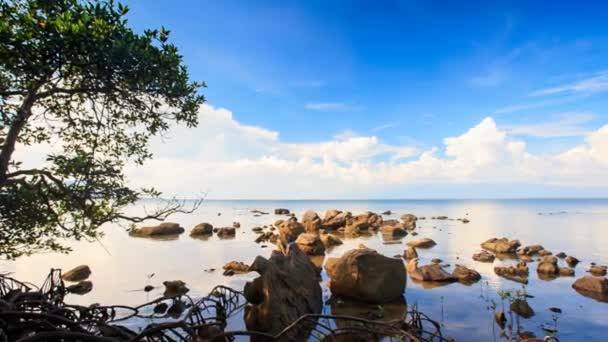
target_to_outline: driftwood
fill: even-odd
[[[440,325],[415,309],[409,312],[401,319],[389,322],[372,321],[348,316],[304,315],[276,334],[253,331],[225,331],[228,318],[239,313],[246,303],[242,292],[218,285],[206,296],[196,300],[186,295],[159,298],[135,307],[120,305],[104,306],[95,304],[87,307],[67,304],[63,300],[67,292],[61,276],[61,270],[52,269],[44,284],[40,287],[14,279],[6,275],[0,275],[0,341],[32,342],[43,341],[79,341],[83,342],[136,341],[208,341],[215,342],[232,341],[238,336],[248,336],[252,338],[273,341],[291,341],[296,332],[310,332],[306,340],[313,341],[447,341],[441,334]],[[142,331],[133,331],[124,325],[135,322],[142,326]],[[141,322],[151,322],[146,326]]]

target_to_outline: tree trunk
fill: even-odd
[[[26,124],[28,119],[30,118],[32,114],[31,110],[34,104],[36,98],[34,94],[36,92],[30,92],[25,97],[18,111],[15,119],[11,124],[0,153],[0,187],[4,186],[8,180],[7,177],[9,164],[12,158],[19,135]]]

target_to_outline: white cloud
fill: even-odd
[[[542,96],[566,93],[585,93],[587,94],[608,91],[608,71],[603,71],[591,77],[572,83],[549,88],[542,89],[535,91],[530,94],[532,96]]]
[[[596,117],[593,113],[583,112],[571,112],[561,114],[558,120],[550,122],[546,122],[530,124],[516,125],[508,125],[502,126],[510,135],[524,135],[542,138],[570,137],[575,136],[584,136],[589,134],[590,130],[582,125],[590,122]]]
[[[305,108],[309,110],[324,111],[347,110],[353,108],[349,105],[344,103],[338,102],[315,102],[311,103],[306,103]]]

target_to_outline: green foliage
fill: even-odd
[[[170,32],[164,28],[137,33],[128,27],[125,17],[128,7],[110,0],[100,1],[65,0],[0,0],[0,255],[10,258],[39,251],[67,251],[60,241],[66,238],[94,240],[102,234],[99,228],[103,223],[122,221],[139,222],[147,218],[161,219],[174,212],[184,210],[181,204],[173,202],[146,217],[128,217],[122,214],[125,207],[144,197],[157,197],[161,195],[155,189],[133,189],[127,186],[122,169],[129,163],[140,165],[152,156],[147,148],[149,137],[163,133],[174,123],[196,126],[198,122],[197,109],[206,100],[197,91],[206,84],[191,81],[176,47],[168,41]],[[55,148],[41,168],[27,169],[15,160],[15,146],[51,143]]]

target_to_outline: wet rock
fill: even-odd
[[[572,286],[575,290],[585,296],[593,298],[600,301],[608,302],[608,279],[604,278],[596,277],[587,275],[583,277],[576,280]]]
[[[498,238],[492,238],[482,243],[481,246],[483,248],[496,253],[515,253],[517,249],[522,244],[517,240],[509,240],[506,238],[496,239]]]
[[[436,217],[435,218],[435,219],[440,220],[446,220],[449,218],[446,216],[438,216]]]
[[[560,252],[555,255],[555,256],[561,259],[563,259],[567,257],[567,256],[564,252]]]
[[[321,233],[320,236],[321,241],[326,248],[332,247],[333,246],[337,246],[343,244],[342,240],[337,237],[327,233]]]
[[[186,230],[177,223],[169,222],[164,222],[156,226],[147,226],[133,229],[129,231],[129,235],[137,237],[155,237],[171,235],[178,235],[183,233]]]
[[[250,212],[255,214],[264,215],[268,215],[268,212],[265,212],[260,210],[254,209],[255,210],[251,210]]]
[[[492,262],[495,260],[495,256],[492,254],[484,250],[477,253],[473,254],[473,260],[481,262]]]
[[[527,301],[523,299],[516,299],[510,304],[510,309],[519,316],[525,318],[530,318],[535,315],[535,313],[533,309],[532,309]]]
[[[252,281],[247,283],[244,288],[244,295],[248,302],[245,308],[244,315],[247,330],[260,331],[275,335],[303,315],[320,313],[323,305],[321,288],[317,279],[317,272],[315,267],[306,255],[300,250],[296,244],[292,243],[287,246],[285,253],[274,251],[268,260],[258,255],[250,269],[261,275]],[[289,330],[291,335],[283,336],[287,341],[310,335],[310,326],[304,326],[300,329]]]
[[[330,258],[326,263],[325,268],[330,279],[329,285],[332,295],[375,304],[387,303],[398,300],[402,300],[406,282],[406,277],[403,262],[399,259],[386,257],[371,249],[365,248],[359,248],[348,251],[341,258]]]
[[[191,229],[190,236],[195,236],[212,235],[213,231],[213,227],[211,224],[207,223],[199,223],[201,224],[197,224],[192,230]]]
[[[273,225],[277,228],[285,221],[283,220],[279,220],[281,219],[277,220],[276,220]]]
[[[419,258],[414,258],[408,262],[407,267],[407,272],[412,279],[420,281],[447,282],[453,282],[459,280],[451,274],[445,271],[440,265],[434,264],[430,265],[418,266]]]
[[[67,287],[66,286],[66,291],[73,294],[82,295],[89,293],[93,288],[93,283],[90,281],[81,281],[76,284],[71,285]]]
[[[265,232],[267,233],[263,233],[256,238],[255,241],[257,243],[266,242],[268,241],[272,243],[276,242],[278,238],[278,235],[271,232]]]
[[[567,256],[565,260],[569,266],[573,267],[577,265],[580,261],[580,260],[573,256]]]
[[[462,223],[466,223],[465,224],[470,222],[470,220],[466,218],[461,218],[463,219],[459,219]]]
[[[365,232],[369,231],[371,229],[375,230],[379,228],[382,223],[382,217],[374,213],[370,212],[366,212],[347,219],[344,233],[348,235],[356,235]]]
[[[150,285],[146,285],[144,288],[144,292],[152,292],[150,291],[154,290],[154,286]]]
[[[246,264],[242,262],[236,261],[230,261],[223,266],[224,271],[223,275],[227,276],[231,276],[235,274],[239,274],[248,273],[250,268],[249,265]]]
[[[333,209],[331,210],[327,210],[324,217],[322,222],[325,229],[335,230],[346,226],[347,220],[352,216],[350,212],[344,212],[337,210]]]
[[[301,233],[295,241],[301,251],[308,255],[318,256],[319,255],[324,255],[325,251],[325,247],[319,236],[319,235],[311,233]]]
[[[476,282],[480,280],[481,279],[481,275],[476,271],[465,266],[457,264],[455,267],[454,271],[452,272],[452,276],[456,278],[461,282],[468,284]]]
[[[91,275],[91,271],[88,265],[80,265],[76,267],[67,272],[62,275],[62,279],[65,281],[73,282],[77,282],[85,280]]]
[[[416,228],[416,223],[418,219],[415,215],[411,214],[408,213],[401,216],[401,219],[403,222],[404,227],[402,228],[409,230]]]
[[[305,230],[303,225],[296,221],[288,220],[281,223],[278,228],[279,233],[279,237],[281,241],[284,245],[288,245],[290,243],[295,241],[300,234],[304,233]]]
[[[183,301],[179,300],[177,300],[173,302],[173,303],[168,309],[166,313],[168,316],[174,319],[178,319],[186,309],[186,305]]]
[[[534,262],[534,259],[531,257],[527,255],[520,255],[519,259],[524,262],[529,263]]]
[[[495,321],[498,326],[502,329],[504,329],[506,325],[507,321],[506,317],[504,313],[505,312],[498,312],[496,313],[495,314]]]
[[[514,281],[523,284],[527,284],[528,282],[529,269],[525,263],[521,262],[514,266],[498,267],[494,267],[494,272],[498,275],[506,279]]]
[[[410,260],[416,258],[418,258],[417,250],[413,247],[411,247],[404,251],[404,257],[406,260]]]
[[[562,276],[573,276],[575,275],[575,271],[573,269],[566,267],[560,267],[559,270],[559,275]]]
[[[290,214],[290,211],[288,209],[282,208],[278,208],[274,210],[275,215],[286,215]]]
[[[532,245],[523,247],[517,251],[517,254],[522,255],[532,256],[536,255],[545,248],[542,245],[536,244],[537,245]]]
[[[434,264],[439,264],[443,261],[442,260],[438,258],[435,258],[431,259],[431,262]]]
[[[558,263],[558,259],[556,257],[552,256],[544,256],[540,261],[537,268],[537,272],[540,273],[550,275],[554,275],[559,274],[560,270],[557,264]]]
[[[252,231],[257,232],[262,232],[263,230],[263,228],[261,227],[256,227],[252,228]]]
[[[236,233],[236,229],[233,227],[226,227],[222,228],[219,228],[216,232],[217,236],[220,238],[230,238],[235,237]]]
[[[175,280],[173,281],[164,281],[163,284],[165,287],[164,296],[167,297],[173,297],[180,296],[186,294],[190,290],[186,287],[186,283],[180,280]]]
[[[386,210],[388,211],[382,212],[382,215],[392,215],[392,212],[390,210]]]
[[[322,221],[320,217],[319,217],[317,213],[311,210],[307,210],[302,217],[302,223],[306,232],[313,233],[317,233],[322,226]]]
[[[424,238],[420,239],[414,240],[407,242],[408,246],[416,248],[430,248],[436,245],[435,241],[429,238]]]
[[[590,273],[595,276],[606,276],[608,268],[606,266],[602,266],[592,265],[589,270]]]
[[[397,226],[387,225],[383,225],[381,229],[383,236],[393,238],[400,238],[405,236],[409,233],[404,229],[402,228]]]
[[[548,250],[544,249],[540,251],[539,250],[538,255],[542,257],[547,256],[553,255],[552,254],[552,252]]]

